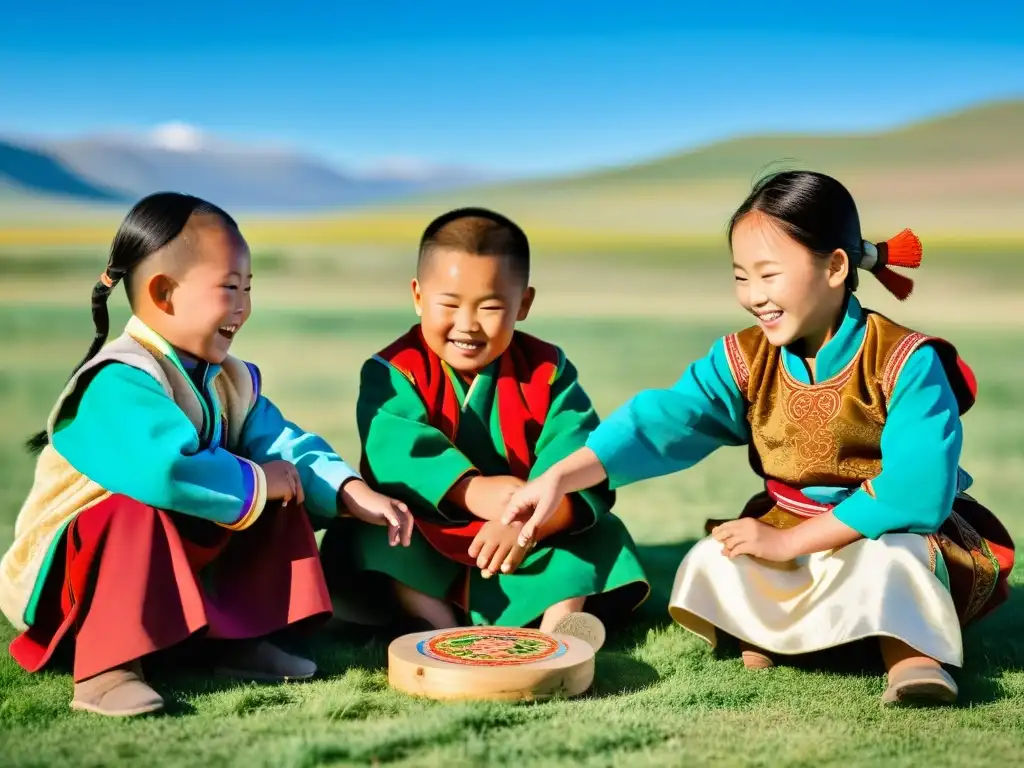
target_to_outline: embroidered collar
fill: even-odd
[[[463,412],[469,408],[475,392],[490,390],[498,363],[497,359],[476,373],[472,381],[468,383],[442,359],[442,366],[456,390],[460,395],[460,407]],[[483,378],[485,383],[479,383]]]
[[[833,337],[824,344],[816,356],[814,383],[823,382],[835,376],[843,370],[860,350],[866,331],[867,316],[856,296],[849,294],[839,327]],[[811,384],[811,377],[805,360],[785,346],[781,353],[786,370],[798,381],[804,384]]]
[[[220,369],[219,365],[195,359],[190,355],[172,346],[165,339],[133,314],[126,325],[125,332],[139,342],[168,359],[189,378],[202,388],[215,376]]]

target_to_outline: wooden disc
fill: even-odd
[[[395,639],[389,646],[389,683],[394,688],[413,695],[438,699],[542,700],[557,695],[571,697],[584,693],[593,682],[595,661],[593,648],[585,641],[568,635],[550,634],[531,629],[496,627],[465,627],[407,634]]]

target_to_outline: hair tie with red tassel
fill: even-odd
[[[910,229],[906,229],[889,240],[876,245],[866,241],[862,242],[862,257],[858,266],[871,272],[888,291],[901,301],[906,300],[910,295],[914,286],[912,279],[894,271],[891,267],[915,269],[921,265],[923,251],[921,241]]]

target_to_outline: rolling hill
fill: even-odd
[[[454,205],[472,204],[492,206],[534,227],[657,238],[700,234],[716,236],[759,174],[776,168],[812,168],[840,177],[857,199],[866,233],[884,234],[910,226],[933,234],[1010,236],[1024,233],[1024,99],[983,105],[878,133],[838,135],[775,135],[740,137],[641,163],[566,177],[465,189],[438,195],[421,196],[337,217],[340,223],[354,216],[423,216]]]
[[[1024,235],[1024,103],[1024,99],[987,104],[876,133],[819,135],[789,134],[737,137],[641,163],[569,176],[504,184],[468,185],[468,179],[419,179],[403,188],[392,178],[380,182],[379,195],[341,191],[347,180],[326,175],[314,160],[263,152],[258,169],[247,167],[250,157],[234,148],[209,148],[209,156],[190,147],[193,162],[229,197],[283,179],[274,211],[241,212],[254,242],[276,246],[310,243],[414,241],[428,217],[456,205],[486,205],[502,210],[548,240],[577,241],[664,242],[686,237],[720,237],[728,217],[749,190],[752,181],[766,169],[788,167],[817,169],[840,177],[857,199],[866,236],[885,237],[908,226],[932,237],[1017,239]],[[154,174],[170,184],[182,170],[160,154],[179,158],[190,153],[174,147],[132,155],[121,144],[109,151],[95,141],[50,146],[48,158],[91,190],[89,180],[104,173],[115,189],[140,190]],[[109,238],[109,222],[123,215],[124,205],[95,209],[96,196],[64,197],[58,223],[51,209],[34,207],[30,217],[15,203],[18,194],[3,193],[4,166],[0,165],[0,230],[32,220],[36,228],[6,242],[27,242],[40,235],[39,224],[49,215],[48,227],[103,220],[103,239]],[[350,195],[324,212],[297,211],[333,194]],[[210,197],[232,209],[219,195]],[[292,189],[307,187],[304,197]],[[72,198],[89,204],[66,203]],[[463,186],[438,190],[446,184]]]

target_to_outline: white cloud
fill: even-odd
[[[182,152],[193,152],[203,149],[206,143],[206,138],[202,131],[196,127],[182,122],[171,122],[156,127],[149,134],[150,141],[155,145],[164,149]]]

